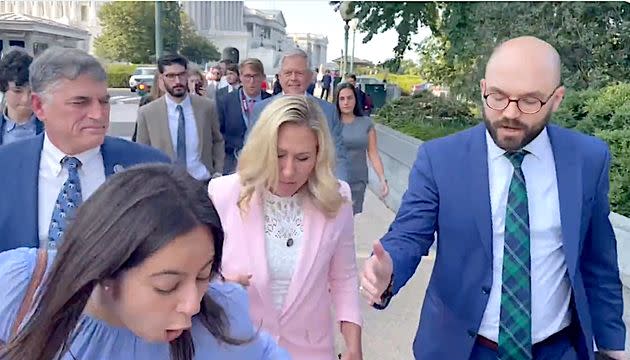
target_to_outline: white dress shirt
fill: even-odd
[[[199,140],[200,138],[196,124],[196,121],[190,97],[187,95],[185,99],[179,104],[166,95],[167,111],[169,128],[175,154],[177,153],[177,137],[179,114],[177,109],[177,105],[182,105],[185,121],[186,147],[187,172],[196,179],[204,181],[210,179],[211,175],[205,165],[201,162],[200,145]]]
[[[571,290],[567,272],[561,227],[558,188],[554,157],[546,128],[537,137],[523,148],[530,153],[525,156],[522,166],[527,189],[530,229],[532,342],[537,343],[561,330],[570,324],[571,320],[569,309]],[[502,277],[506,209],[510,183],[515,168],[504,155],[505,151],[496,145],[488,132],[486,132],[488,155],[488,171],[491,202],[493,237],[493,281],[487,306],[481,323],[479,334],[498,343]]]
[[[38,183],[38,229],[40,243],[40,247],[46,248],[48,245],[48,236],[50,223],[57,198],[64,184],[68,177],[68,171],[61,166],[61,161],[66,155],[54,145],[50,142],[49,138],[45,135],[40,160]],[[105,169],[100,147],[97,147],[73,156],[80,160],[82,164],[78,171],[81,187],[81,192],[83,201],[93,194],[96,189],[106,181]]]

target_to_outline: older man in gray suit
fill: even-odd
[[[255,105],[252,117],[252,123],[256,122],[264,108],[270,103],[281,96],[286,95],[305,95],[310,96],[319,103],[321,108],[327,119],[332,138],[335,144],[336,154],[336,175],[339,179],[346,180],[348,168],[346,150],[343,143],[342,132],[342,125],[339,119],[338,113],[334,105],[324,100],[307,95],[306,91],[312,78],[312,73],[308,65],[308,55],[302,50],[296,49],[286,54],[281,58],[279,79],[283,92],[260,102]]]

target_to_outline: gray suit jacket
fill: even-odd
[[[222,173],[225,153],[223,136],[221,135],[218,115],[215,102],[205,97],[190,95],[199,138],[199,152],[201,156],[201,161],[206,167],[211,175],[218,173]],[[151,146],[161,150],[173,159],[176,157],[174,145],[169,130],[166,101],[164,96],[138,109],[137,127],[138,125],[137,142]]]
[[[311,98],[316,100],[319,104],[325,116],[326,116],[332,139],[335,145],[336,161],[336,167],[335,171],[337,178],[346,181],[348,172],[348,160],[345,147],[343,142],[342,129],[342,125],[339,119],[338,112],[335,106],[327,101],[310,95],[307,95]],[[258,120],[262,112],[267,105],[276,99],[282,96],[282,93],[268,98],[256,104],[253,110],[252,119],[251,118],[253,124]]]

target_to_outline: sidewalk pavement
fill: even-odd
[[[364,321],[363,328],[363,360],[413,360],[412,346],[418,323],[420,310],[434,261],[433,255],[423,258],[414,276],[400,292],[395,296],[387,309],[380,311],[372,308],[361,298]],[[364,213],[355,216],[355,234],[359,271],[362,270],[364,261],[369,257],[372,249],[373,242],[380,239],[385,233],[393,220],[395,214],[384,205],[377,196],[368,189],[365,196]],[[337,336],[338,349],[342,349],[343,342],[341,337]]]

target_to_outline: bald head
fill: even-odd
[[[562,102],[564,88],[560,85],[561,61],[558,53],[550,44],[537,38],[528,36],[511,39],[498,46],[492,54],[486,66],[485,77],[480,83],[484,104],[484,122],[495,143],[504,150],[518,150],[530,142],[540,134]]]
[[[505,41],[495,48],[486,66],[486,77],[495,70],[511,70],[517,72],[527,71],[529,75],[535,75],[544,77],[556,86],[560,84],[561,70],[561,62],[559,54],[553,46],[543,40],[530,36],[524,36]]]

